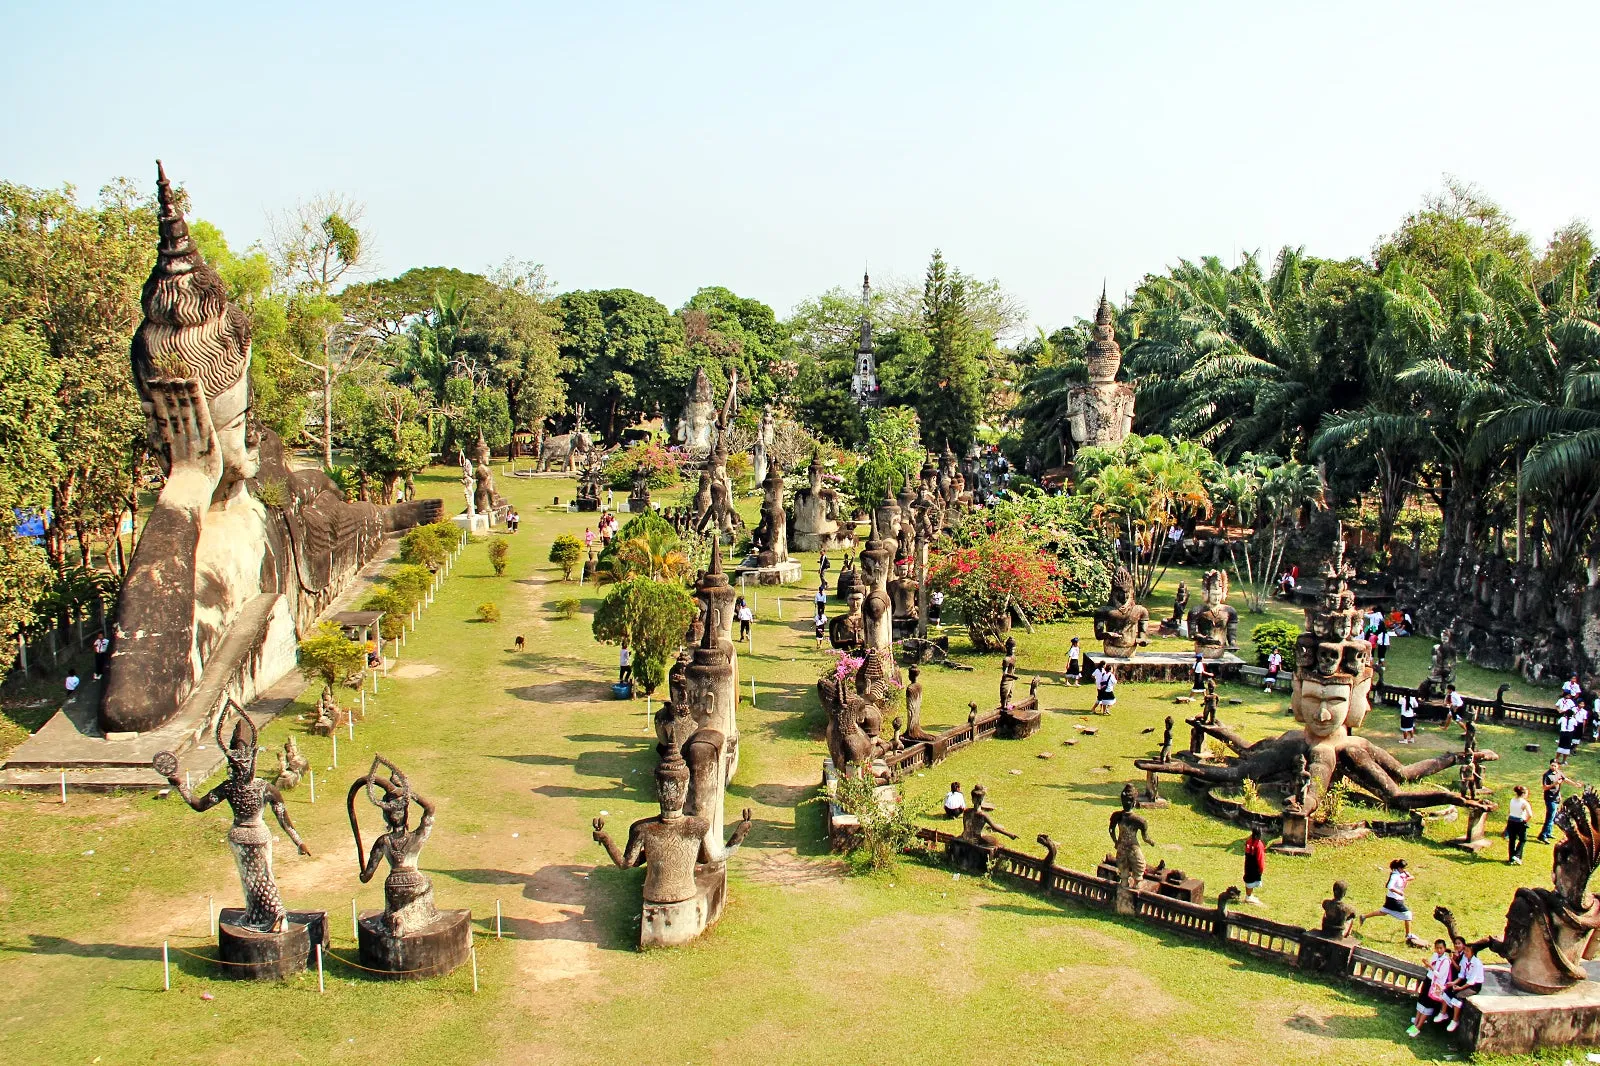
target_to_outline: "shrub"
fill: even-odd
[[[450,527],[451,535],[448,543],[440,536],[437,524],[413,527],[401,537],[400,558],[406,563],[423,567],[432,570],[442,566],[457,541],[458,533],[454,527]]]
[[[497,539],[490,543],[487,550],[489,560],[496,576],[503,576],[506,570],[509,551],[509,545],[504,539]]]
[[[881,870],[893,865],[901,854],[915,843],[918,829],[905,812],[904,801],[885,805],[879,802],[871,776],[849,777],[842,776],[835,779],[833,799],[843,811],[856,817],[860,827],[856,845],[850,855],[852,863],[867,870]]]
[[[1289,663],[1293,663],[1295,644],[1302,631],[1292,623],[1281,620],[1271,620],[1254,626],[1251,632],[1251,639],[1256,651],[1258,663],[1264,665],[1269,655],[1275,650]]]
[[[623,581],[633,577],[646,577],[665,581],[683,577],[689,573],[690,560],[683,550],[681,539],[669,523],[652,512],[644,512],[630,519],[602,551],[597,562],[597,576],[601,582]]]
[[[397,568],[389,577],[389,587],[406,599],[407,611],[423,599],[432,583],[433,577],[425,567],[408,563]]]
[[[366,660],[366,652],[362,645],[347,638],[339,626],[331,621],[323,621],[312,634],[298,643],[299,669],[308,681],[322,681],[326,690],[331,690],[337,685],[351,683],[353,678],[358,678]]]
[[[362,610],[372,610],[384,612],[379,624],[380,635],[386,640],[394,640],[401,636],[414,602],[391,585],[378,586],[367,596],[362,605]]]
[[[494,602],[484,602],[477,607],[477,619],[483,622],[493,624],[499,623],[501,619],[501,611]]]
[[[556,538],[549,551],[548,561],[561,567],[564,581],[571,581],[573,571],[584,556],[584,544],[575,536],[564,534]]]
[[[633,652],[632,679],[649,695],[665,680],[668,657],[675,655],[697,610],[695,600],[676,583],[657,582],[647,577],[635,577],[614,585],[595,613],[591,631],[597,640],[611,642],[627,641]]]
[[[681,478],[680,470],[681,454],[655,442],[640,442],[610,456],[602,465],[602,477],[611,489],[619,491],[631,491],[635,472],[640,469],[647,471],[650,489],[663,489],[678,484]]]
[[[257,496],[265,507],[279,510],[284,509],[289,504],[290,496],[287,484],[281,477],[261,481],[257,490]]]
[[[578,597],[568,597],[556,601],[552,604],[552,608],[559,617],[565,620],[575,619],[581,608],[582,602]]]
[[[972,644],[979,650],[998,650],[1010,628],[1010,610],[1019,607],[1031,619],[1059,609],[1062,596],[1056,581],[1058,568],[1053,559],[1042,555],[1015,531],[1009,529],[977,536],[970,546],[958,547],[946,541],[940,541],[941,553],[929,563],[932,588],[946,592],[946,609],[959,616],[966,625]]]

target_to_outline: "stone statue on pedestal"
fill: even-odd
[[[1000,681],[999,705],[1002,710],[1010,710],[1013,700],[1015,683],[1017,678],[1016,665],[1016,643],[1014,638],[1008,636],[1005,645],[1005,655],[1002,661]]]
[[[1119,567],[1112,576],[1110,599],[1107,607],[1096,613],[1093,620],[1095,637],[1101,640],[1104,654],[1109,657],[1132,657],[1140,646],[1148,644],[1146,633],[1148,610],[1133,600],[1133,577],[1125,567]]]
[[[1089,380],[1087,384],[1073,386],[1069,389],[1066,421],[1070,439],[1064,434],[1061,442],[1064,455],[1069,457],[1081,446],[1110,447],[1122,442],[1131,431],[1134,412],[1134,390],[1131,383],[1115,381],[1123,355],[1114,337],[1113,314],[1110,303],[1103,291],[1096,313],[1093,337],[1088,350]]]
[[[974,784],[970,794],[970,804],[963,813],[963,828],[959,838],[962,842],[986,848],[999,847],[1000,841],[988,832],[989,830],[1011,839],[1017,839],[1017,835],[1007,830],[996,822],[984,809],[986,790],[981,784]]]
[[[1143,879],[1146,866],[1140,838],[1147,844],[1153,844],[1145,819],[1134,811],[1139,797],[1133,784],[1124,785],[1121,795],[1121,809],[1112,813],[1108,827],[1108,832],[1115,846],[1115,860],[1119,878],[1119,888],[1130,892],[1138,890]]]
[[[766,485],[769,463],[769,452],[774,440],[774,419],[772,411],[770,407],[764,409],[752,448],[752,470],[754,484]]]
[[[1197,649],[1205,659],[1221,658],[1225,653],[1237,650],[1238,615],[1236,609],[1226,603],[1229,590],[1228,577],[1223,570],[1210,570],[1205,573],[1203,580],[1203,604],[1189,614],[1189,631]]]
[[[275,787],[255,777],[257,730],[241,708],[230,701],[229,709],[237,713],[238,721],[229,744],[223,744],[223,726],[228,716],[227,712],[217,718],[214,740],[228,762],[228,778],[203,795],[196,796],[178,774],[178,760],[172,753],[163,751],[152,758],[152,765],[194,811],[203,812],[225,801],[233,810],[233,823],[227,838],[236,862],[246,905],[238,927],[261,932],[281,932],[287,913],[279,895],[272,867],[272,835],[264,821],[264,809],[270,807],[280,827],[303,856],[312,854],[295,829],[282,796]]]
[[[791,527],[791,543],[796,550],[805,551],[833,550],[852,547],[854,543],[853,535],[841,524],[839,496],[836,491],[823,484],[823,467],[819,456],[813,456],[808,472],[808,484],[795,492],[790,513]]]
[[[420,854],[434,826],[435,805],[413,789],[400,769],[381,755],[375,755],[369,773],[352,784],[347,797],[347,810],[356,845],[360,882],[368,883],[386,859],[391,869],[384,883],[385,903],[381,924],[390,936],[398,937],[424,929],[437,919],[431,882],[419,869]],[[365,854],[355,807],[356,796],[362,792],[382,812],[386,830]],[[414,801],[423,814],[414,830],[409,824],[409,807]],[[387,780],[378,774],[381,767],[390,771]]]
[[[474,451],[475,477],[475,489],[474,502],[477,513],[493,516],[498,508],[504,504],[504,499],[496,492],[491,465],[491,453],[485,437],[480,430],[477,438]]]
[[[676,432],[676,438],[688,451],[702,453],[709,452],[715,442],[716,432],[715,421],[716,413],[710,381],[703,367],[697,367],[688,388],[685,402]]]

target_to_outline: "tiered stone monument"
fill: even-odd
[[[1068,393],[1067,418],[1073,449],[1084,446],[1109,447],[1118,444],[1131,432],[1134,410],[1134,389],[1130,383],[1115,380],[1123,357],[1114,335],[1114,319],[1111,306],[1103,290],[1096,313],[1092,339],[1088,353],[1089,381],[1084,385],[1073,386]]]
[[[420,854],[434,827],[435,805],[417,792],[399,768],[381,755],[375,755],[368,773],[354,782],[347,793],[347,811],[355,841],[360,882],[368,883],[385,860],[391,869],[384,883],[385,908],[361,913],[357,924],[360,965],[391,978],[417,979],[449,973],[468,960],[472,946],[470,909],[437,910],[430,881],[419,869]],[[374,840],[369,853],[364,847],[354,801],[361,792],[382,812],[386,831]],[[409,826],[410,803],[415,802],[422,813],[416,828]],[[380,774],[382,768],[390,771],[387,779]]]
[[[671,696],[655,717],[660,761],[656,773],[661,814],[633,823],[625,848],[619,849],[604,830],[604,818],[593,819],[594,837],[619,867],[646,865],[640,947],[673,946],[691,941],[720,918],[727,895],[726,863],[750,830],[751,811],[746,809],[728,841],[723,841],[725,793],[738,765],[738,732],[735,714],[738,696],[735,651],[731,637],[731,608],[735,593],[720,570],[720,551],[713,547],[711,565],[696,585],[702,611],[696,622],[700,640],[690,659],[681,658],[669,676]]]
[[[718,435],[715,421],[717,412],[714,404],[711,383],[703,367],[697,367],[689,385],[685,401],[675,434],[677,440],[686,450],[703,455],[711,450]]]

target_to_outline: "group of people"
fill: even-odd
[[[1562,687],[1562,694],[1554,705],[1557,712],[1557,760],[1562,764],[1566,763],[1573,751],[1584,742],[1594,742],[1600,722],[1592,712],[1591,699],[1584,691],[1578,677],[1575,673]]]
[[[1457,934],[1453,939],[1453,948],[1449,948],[1443,938],[1435,940],[1432,955],[1427,965],[1428,981],[1416,1006],[1416,1013],[1406,1033],[1414,1038],[1420,1034],[1422,1026],[1429,1023],[1445,1024],[1447,1032],[1455,1032],[1459,1026],[1461,1009],[1466,999],[1482,990],[1485,979],[1484,966],[1472,944]]]
[[[605,511],[601,516],[593,529],[585,529],[584,538],[586,548],[592,550],[597,540],[603,549],[607,546],[616,534],[619,524],[615,512]]]

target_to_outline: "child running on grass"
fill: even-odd
[[[1386,885],[1384,905],[1380,909],[1361,916],[1360,921],[1363,925],[1366,920],[1382,915],[1395,918],[1403,923],[1406,942],[1409,946],[1422,947],[1424,942],[1412,932],[1413,915],[1405,899],[1406,889],[1413,876],[1407,869],[1407,861],[1401,857],[1391,861]]]

